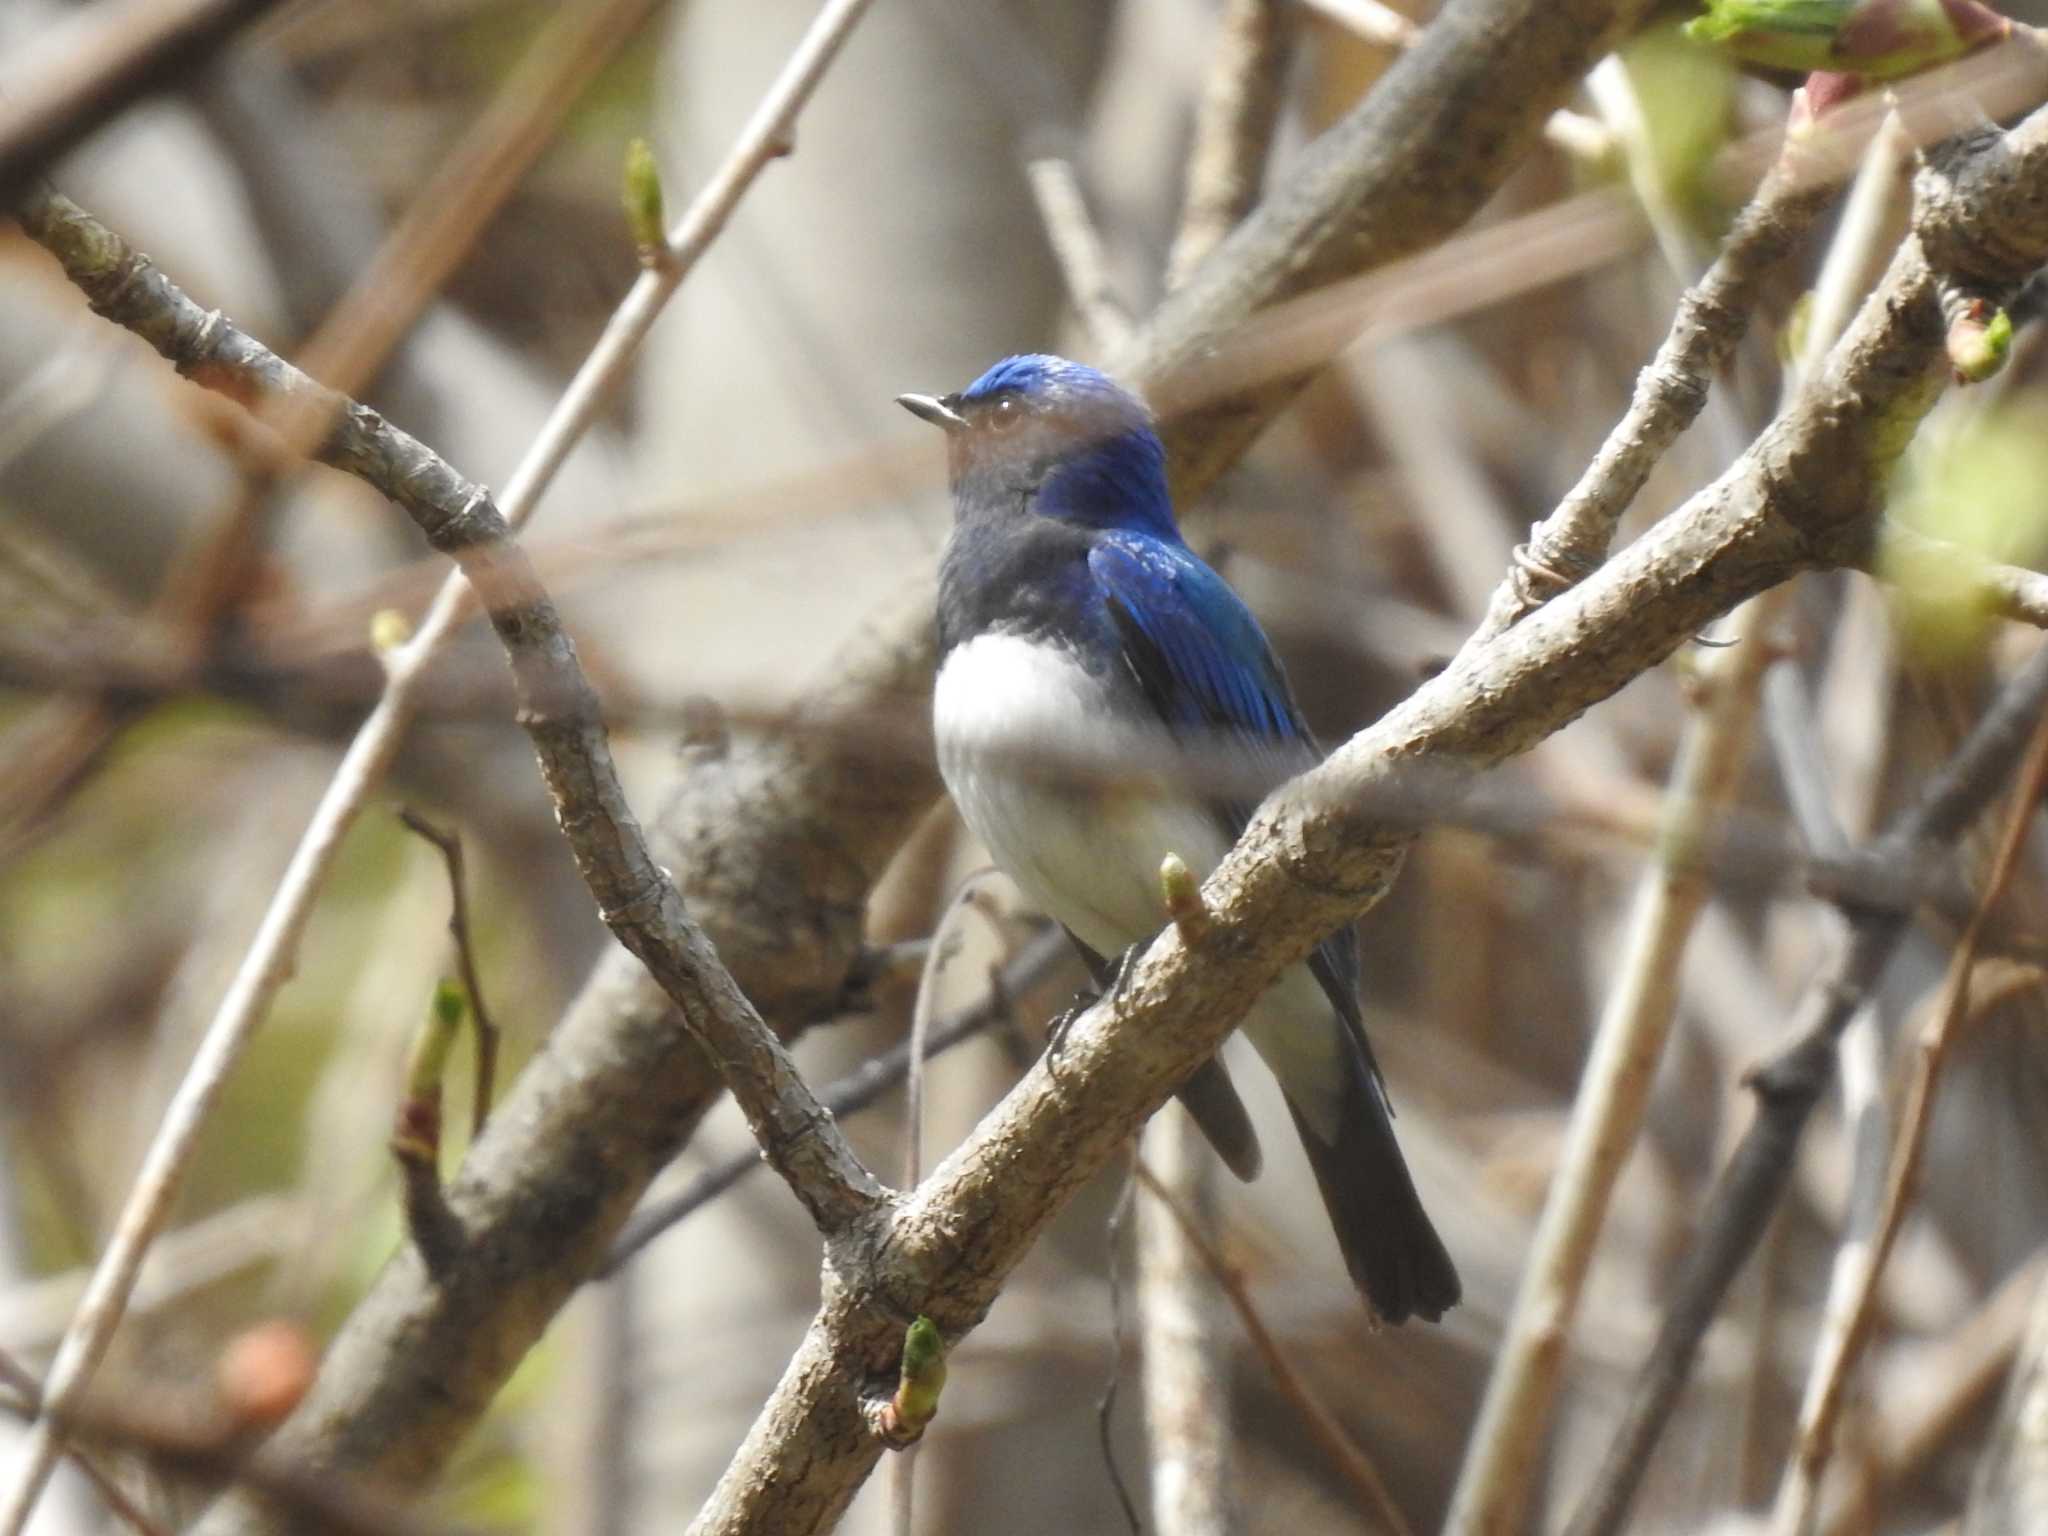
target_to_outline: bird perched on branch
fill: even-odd
[[[1265,635],[1239,597],[1182,541],[1171,506],[1162,445],[1144,404],[1098,371],[1054,356],[1008,357],[955,395],[901,395],[898,403],[946,432],[956,522],[942,561],[938,613],[941,654],[934,713],[940,770],[965,820],[1027,897],[1067,928],[1101,985],[1110,985],[1118,957],[1162,926],[1161,864],[1172,853],[1204,877],[1239,836],[1261,796],[1321,757]],[[1356,936],[1347,928],[1272,983],[1242,1027],[1284,1091],[1351,1276],[1381,1320],[1437,1319],[1461,1294],[1457,1274],[1421,1203],[1393,1133],[1390,1104],[1361,1025]],[[1249,1119],[1219,1060],[1206,1063],[1180,1095],[1227,1164],[1242,1178],[1255,1176],[1261,1157]]]

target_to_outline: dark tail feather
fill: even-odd
[[[1362,1068],[1348,1087],[1336,1146],[1323,1141],[1297,1110],[1293,1116],[1349,1272],[1378,1318],[1396,1325],[1415,1315],[1434,1322],[1461,1298],[1461,1284],[1449,1255],[1423,1207],[1397,1143],[1385,1106]]]
[[[1262,1166],[1262,1153],[1252,1121],[1220,1058],[1210,1058],[1178,1090],[1180,1101],[1226,1166],[1241,1180],[1248,1182],[1258,1176]]]

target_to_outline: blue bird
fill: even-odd
[[[1063,925],[1102,986],[1110,983],[1117,957],[1163,925],[1159,868],[1171,852],[1204,877],[1238,837],[1263,794],[1321,757],[1266,637],[1241,599],[1181,540],[1170,500],[1163,448],[1145,404],[1098,371],[1051,355],[1007,357],[964,390],[941,397],[902,395],[898,403],[945,431],[956,518],[941,564],[934,720],[940,771],[965,821],[1028,899]],[[1361,1025],[1356,937],[1347,928],[1273,983],[1242,1027],[1284,1091],[1350,1274],[1380,1319],[1437,1318],[1460,1298],[1460,1280],[1418,1197],[1392,1130],[1390,1104]],[[1249,1119],[1219,1060],[1207,1063],[1180,1096],[1228,1165],[1243,1179],[1256,1175],[1261,1158]]]

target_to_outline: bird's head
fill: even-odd
[[[1178,539],[1165,474],[1164,451],[1145,403],[1096,369],[1055,356],[1028,354],[1005,358],[962,391],[942,396],[903,394],[897,402],[947,433],[950,475],[959,517],[1038,515],[1091,527],[1140,531]]]

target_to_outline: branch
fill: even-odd
[[[992,975],[989,990],[982,999],[933,1024],[926,1042],[926,1059],[936,1056],[1010,1018],[1013,998],[1034,987],[1073,954],[1064,934],[1050,928],[1018,953],[1001,971]],[[633,1260],[639,1251],[762,1165],[758,1150],[747,1149],[700,1173],[686,1188],[672,1197],[649,1204],[633,1215],[595,1277],[607,1279]],[[907,1038],[820,1090],[819,1099],[834,1116],[843,1118],[864,1109],[907,1078],[913,1054]]]
[[[1878,1283],[1900,1229],[1917,1180],[1940,1072],[1970,1006],[1972,974],[1988,915],[2001,900],[2015,870],[2048,780],[2048,715],[2035,730],[2025,766],[2007,814],[1981,900],[1952,955],[1934,1014],[1922,1032],[1885,1182],[1874,1232],[1854,1265],[1841,1327],[1822,1331],[1792,1461],[1781,1487],[1775,1517],[1778,1531],[1796,1533],[1810,1528],[1822,1472],[1832,1451],[1835,1425],[1849,1377],[1868,1337]]]
[[[1686,1383],[1701,1340],[1734,1279],[1761,1242],[1787,1185],[1806,1122],[1832,1077],[1836,1047],[1844,1030],[1871,997],[1909,921],[1909,914],[1844,907],[1853,937],[1837,962],[1806,995],[1792,1043],[1749,1076],[1757,1113],[1721,1176],[1678,1276],[1655,1343],[1639,1374],[1631,1402],[1593,1484],[1568,1528],[1571,1536],[1610,1536],[1622,1526],[1649,1459]],[[1969,825],[2017,762],[2048,704],[2048,645],[2035,651],[1962,744],[1874,847],[1878,858],[1902,857],[1930,843],[1952,841]]]
[[[1746,605],[1737,613],[1735,644],[1712,654],[1701,670],[1703,706],[1687,726],[1672,774],[1656,862],[1639,883],[1627,919],[1623,949],[1572,1106],[1566,1138],[1529,1253],[1445,1525],[1447,1534],[1508,1530],[1531,1504],[1532,1488],[1567,1363],[1571,1331],[1614,1189],[1640,1130],[1679,996],[1679,974],[1690,933],[1712,889],[1697,856],[1738,786],[1749,756],[1762,679],[1777,657],[1774,634],[1791,589],[1782,586]]]
[[[1314,371],[1213,390],[1218,339],[1264,307],[1343,277],[1378,268],[1427,248],[1474,215],[1539,137],[1549,110],[1648,8],[1638,0],[1466,0],[1447,5],[1350,114],[1308,148],[1291,176],[1169,295],[1117,370],[1141,382],[1161,416],[1177,505],[1186,506],[1243,452]]]
[[[1087,330],[1098,345],[1113,351],[1127,345],[1131,332],[1131,321],[1109,278],[1107,258],[1071,161],[1059,155],[1040,155],[1026,161],[1025,174],[1058,264],[1066,279],[1070,297]]]
[[[1229,0],[1219,21],[1219,33],[1196,112],[1179,226],[1167,264],[1166,287],[1175,289],[1254,207],[1277,124],[1286,69],[1293,55],[1294,26],[1288,0]]]
[[[452,1196],[475,1252],[495,1258],[497,1282],[443,1293],[402,1253],[336,1338],[307,1406],[282,1432],[311,1459],[358,1467],[400,1484],[428,1478],[577,1284],[595,1268],[653,1174],[687,1139],[720,1087],[641,968],[616,950],[606,956],[469,1158]],[[728,743],[712,728],[690,749],[685,777],[663,817],[657,855],[683,879],[689,908],[703,915],[733,976],[779,1030],[792,1034],[832,1011],[860,944],[860,917],[870,885],[909,827],[940,792],[929,760],[876,746],[928,737],[932,652],[928,601],[890,620],[849,684],[823,688],[800,722],[837,728]],[[1587,66],[1642,10],[1638,0],[1552,4],[1459,0],[1463,28],[1483,34],[1483,47],[1426,47],[1405,58],[1303,166],[1280,199],[1285,216],[1262,210],[1240,232],[1243,254],[1204,262],[1206,298],[1186,297],[1145,335],[1193,355],[1254,309],[1315,283],[1372,268],[1435,242],[1465,221],[1536,139],[1543,106],[1561,100]],[[239,1504],[214,1513],[208,1532],[245,1531],[262,1518]],[[1289,391],[1265,389],[1250,410],[1262,421],[1285,404]],[[828,1500],[847,1488],[847,1462],[833,1463],[819,1489]],[[609,1129],[602,1156],[586,1150],[592,1124]],[[858,1413],[844,1421],[853,1450],[866,1442]],[[874,729],[863,712],[876,706],[901,727]],[[1482,88],[1503,66],[1513,92]],[[1381,219],[1379,198],[1398,206],[1399,218]],[[881,1353],[901,1347],[901,1319]]]
[[[1667,338],[1639,377],[1629,406],[1575,486],[1553,512],[1535,526],[1491,604],[1478,636],[1496,635],[1597,567],[1605,558],[1619,521],[1665,452],[1705,407],[1714,378],[1732,357],[1758,304],[1763,281],[1797,246],[1832,194],[1832,184],[1809,174],[1789,139],[1757,192],[1741,212],[1709,269],[1682,297]]]
[[[1990,1444],[1977,1469],[1963,1523],[1963,1536],[2022,1536],[2039,1530],[2048,1506],[2048,1274],[2036,1288],[2026,1333],[1999,1409]]]
[[[67,34],[59,56],[29,60],[0,101],[0,208],[11,207],[50,163],[108,120],[144,96],[174,84],[275,3],[271,0],[143,0],[130,4],[94,6],[89,29],[81,38]]]
[[[1991,561],[1968,548],[1926,535],[1902,524],[1885,522],[1871,551],[1859,564],[1871,574],[1888,582],[1941,593],[1951,593],[1987,614],[2048,629],[2048,574]]]
[[[954,1340],[980,1322],[1008,1273],[1052,1215],[1225,1036],[1271,980],[1330,931],[1367,911],[1391,884],[1412,831],[1378,822],[1359,802],[1412,766],[1468,776],[1532,745],[1667,655],[1732,605],[1804,568],[1833,562],[1865,536],[1886,476],[1940,388],[1943,328],[1923,242],[1949,238],[1926,225],[1974,221],[2007,251],[2010,281],[2048,254],[2048,210],[2015,183],[2030,174],[2048,189],[2048,113],[2037,113],[2003,142],[1951,159],[1922,222],[1809,389],[1723,478],[1588,580],[1497,638],[1471,646],[1405,703],[1266,803],[1202,892],[1211,919],[1198,942],[1169,927],[1128,972],[1126,987],[1072,1024],[1056,1061],[1041,1060],[963,1145],[893,1212],[871,1270],[834,1266],[817,1320],[692,1530],[813,1530],[835,1518],[880,1451],[860,1433],[863,1382],[888,1367],[902,1316],[925,1312]],[[1956,810],[1953,775],[1931,803]],[[1941,824],[1932,813],[1914,824],[1923,833]]]
[[[388,658],[388,684],[379,704],[357,733],[314,813],[252,942],[171,1101],[51,1370],[46,1388],[52,1411],[32,1432],[19,1483],[0,1515],[0,1533],[18,1536],[58,1453],[57,1419],[76,1404],[112,1337],[149,1247],[166,1220],[190,1157],[223,1084],[292,968],[297,940],[346,832],[397,752],[424,675],[468,611],[469,591],[460,573],[445,582],[415,639]],[[515,472],[502,506],[514,526],[528,517],[666,302],[720,231],[760,170],[785,151],[793,123],[869,0],[834,0],[819,15],[745,127],[729,156],[671,232],[666,256],[638,279]],[[375,485],[401,505],[459,519],[481,492],[377,417],[296,374],[295,385],[333,425],[320,456]],[[67,272],[90,293],[96,285],[110,319],[139,322],[159,350],[228,342],[219,317],[167,303],[174,290],[140,257],[74,223]],[[259,395],[284,381],[286,365],[258,349],[242,359],[254,372],[222,376]],[[45,198],[24,224],[57,223],[58,200]],[[167,301],[150,309],[150,294]]]
[[[800,1080],[784,1049],[733,983],[645,843],[613,770],[598,703],[553,605],[488,493],[367,407],[338,398],[214,313],[202,309],[78,207],[55,195],[36,201],[25,218],[31,231],[63,260],[98,312],[144,336],[180,370],[238,393],[309,400],[347,422],[323,447],[322,458],[385,487],[435,548],[455,561],[485,607],[510,662],[521,725],[529,732],[577,865],[615,937],[639,958],[681,1010],[698,1044],[712,1056],[770,1159],[791,1183],[829,1237],[867,1214],[880,1192]]]

